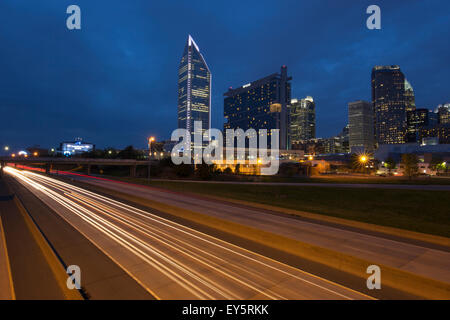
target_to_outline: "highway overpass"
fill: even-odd
[[[51,157],[0,157],[0,164],[2,168],[7,164],[14,166],[17,164],[44,167],[47,174],[50,173],[53,169],[55,165],[68,165],[85,166],[87,169],[87,174],[90,175],[92,166],[130,166],[130,176],[134,177],[136,174],[136,166],[148,166],[150,161],[145,160],[123,159],[106,159],[84,158],[73,158]],[[151,160],[150,162],[155,162],[158,160]]]

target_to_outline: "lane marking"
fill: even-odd
[[[7,246],[5,234],[1,217],[1,211],[0,214],[0,232],[4,249],[5,261],[7,272],[9,280],[9,285],[11,297],[11,300],[16,300],[16,297],[14,287],[10,262]]]
[[[85,190],[60,181],[36,174],[28,172],[26,173],[40,178],[46,180],[55,181],[58,185],[69,186],[73,189],[80,190],[82,193],[95,195],[95,197],[104,198],[107,202],[116,203],[117,206],[122,207],[128,210],[151,220],[157,221],[158,220],[149,216],[154,216],[159,219],[171,223],[163,223],[169,227],[176,229],[181,232],[189,234],[184,230],[180,230],[179,226],[196,234],[199,234],[206,238],[214,239],[214,240],[239,249],[250,254],[255,255],[284,267],[304,274],[337,287],[371,299],[375,299],[365,294],[343,286],[339,284],[312,274],[300,269],[298,269],[257,253],[213,237],[190,228],[178,224],[145,211],[133,207]],[[332,290],[297,276],[293,274],[277,268],[240,253],[234,251],[226,247],[222,247],[224,249],[271,268],[288,275],[297,279],[311,284],[311,285],[319,287],[325,290],[348,299],[352,299],[351,298]],[[189,235],[216,246],[221,246],[212,242],[191,234]],[[139,212],[143,212],[145,214],[139,214]],[[158,221],[162,223],[164,222]],[[169,224],[173,224],[174,226]]]

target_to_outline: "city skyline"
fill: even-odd
[[[450,2],[440,0],[380,1],[290,0],[235,0],[223,1],[189,0],[158,1],[90,0],[0,0],[0,160],[0,303],[17,311],[17,301],[77,301],[77,307],[95,309],[96,301],[112,301],[113,308],[98,307],[99,311],[111,310],[116,315],[120,301],[138,301],[151,317],[162,315],[169,319],[287,319],[303,310],[323,317],[323,310],[342,315],[362,315],[349,300],[378,301],[412,301],[415,313],[437,300],[450,300],[450,110],[449,72]]]
[[[370,69],[376,65],[399,64],[414,88],[417,108],[435,109],[437,105],[448,101],[445,79],[448,69],[444,59],[449,45],[440,39],[448,38],[448,25],[441,3],[434,2],[428,3],[413,2],[408,4],[408,16],[402,16],[406,5],[381,2],[383,21],[382,30],[368,30],[365,26],[365,3],[342,10],[333,2],[325,9],[314,4],[295,4],[296,8],[309,12],[302,22],[293,19],[295,10],[283,12],[287,4],[277,5],[277,10],[270,10],[271,3],[261,3],[262,9],[254,10],[250,19],[244,19],[246,14],[233,12],[232,5],[192,3],[192,7],[174,8],[165,4],[125,4],[114,1],[110,3],[110,14],[106,21],[100,6],[86,1],[80,1],[83,17],[83,27],[78,33],[68,31],[63,23],[65,16],[64,7],[43,2],[39,9],[40,16],[28,21],[23,21],[23,12],[31,13],[36,9],[20,3],[5,1],[0,4],[2,18],[11,31],[4,36],[0,59],[0,67],[5,75],[1,81],[3,93],[0,97],[0,110],[16,120],[3,126],[3,144],[25,147],[36,144],[46,147],[57,145],[61,141],[81,136],[101,147],[121,147],[131,144],[144,148],[148,135],[154,135],[160,140],[169,138],[171,131],[176,128],[176,105],[177,67],[180,55],[180,43],[184,42],[189,32],[201,45],[214,77],[212,87],[212,127],[223,128],[223,93],[230,86],[235,87],[268,74],[281,65],[288,65],[292,77],[292,97],[314,96],[317,109],[317,137],[329,137],[335,135],[347,122],[347,102],[361,99],[370,101]],[[157,17],[158,10],[166,13],[171,11],[175,20],[183,13],[192,17],[181,30]],[[305,27],[321,15],[326,15],[328,19],[311,30]],[[271,31],[263,22],[285,20],[286,24]],[[204,28],[205,13],[208,21],[219,20],[209,31]],[[111,25],[108,21],[120,17],[121,25]],[[18,124],[27,129],[20,133],[14,132]],[[416,60],[411,52],[420,53],[421,61]],[[308,50],[297,50],[307,42]],[[32,69],[29,61],[38,62]],[[249,10],[252,4],[241,4]],[[268,43],[276,44],[273,48],[267,48]],[[34,121],[39,114],[41,121]],[[23,43],[16,39],[28,39]],[[287,42],[290,46],[278,46]],[[294,30],[295,38],[289,35]],[[133,36],[128,36],[131,29]]]

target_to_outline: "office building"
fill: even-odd
[[[406,112],[411,111],[415,109],[414,97],[414,93],[410,84],[406,79],[399,66],[394,65],[392,66],[375,66],[372,70],[371,80],[372,94],[372,101],[374,109],[375,123],[375,135],[377,144],[400,144],[407,142],[407,121]]]
[[[348,103],[349,139],[349,144],[350,152],[372,152],[374,147],[374,116],[373,107],[370,102],[360,100],[358,101]]]
[[[290,144],[297,144],[299,141],[312,139],[316,137],[316,126],[315,107],[315,103],[312,97],[308,96],[306,98],[298,100],[299,99],[291,99],[290,112],[289,139]]]
[[[178,73],[178,128],[186,129],[193,134],[194,132],[194,121],[202,121],[202,130],[197,133],[203,134],[205,130],[210,129],[211,117],[211,73],[205,60],[193,38],[189,34],[180,63]]]
[[[439,116],[438,112],[435,112],[431,110],[429,110],[428,117],[428,124],[431,128],[432,127],[436,125],[439,124]]]
[[[421,108],[411,111],[407,111],[407,142],[419,142],[419,129],[429,126],[429,110]]]
[[[59,150],[63,155],[68,156],[80,154],[93,151],[95,150],[95,145],[91,143],[85,142],[83,142],[81,138],[78,138],[74,140],[76,141],[71,141],[61,142],[60,145],[60,150]]]
[[[438,116],[438,120],[439,124],[444,125],[450,125],[450,103],[446,103],[446,104],[439,105],[437,109]]]
[[[279,129],[280,140],[279,145],[280,149],[287,149],[289,145],[288,142],[289,106],[291,98],[291,88],[290,81],[292,78],[287,76],[287,67],[282,65],[280,73],[276,73],[244,85],[236,89],[230,88],[224,95],[224,118],[225,116],[224,130],[229,129],[241,129],[246,130],[252,128],[257,131],[260,129],[267,129],[270,134],[270,129]],[[268,144],[270,147],[270,139]]]
[[[430,138],[434,137],[438,139],[439,144],[447,144],[450,152],[450,124],[439,124],[432,127],[423,127],[419,129],[418,137],[418,142],[423,143],[424,138]]]
[[[406,110],[407,112],[412,111],[416,110],[415,99],[414,91],[411,85],[407,79],[405,79],[405,100],[406,106],[405,104]]]

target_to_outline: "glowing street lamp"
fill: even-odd
[[[148,170],[148,180],[150,180],[151,166],[151,157],[152,153],[151,150],[152,142],[156,141],[155,140],[155,138],[156,137],[152,136],[148,138],[149,153],[149,157],[148,161],[149,159]]]
[[[9,146],[5,146],[4,149],[5,151],[9,151]]]
[[[13,153],[12,155],[11,153],[11,157],[15,158],[13,157],[17,156]]]
[[[363,156],[360,156],[359,161],[363,164],[365,164],[367,161],[368,160],[366,156],[365,155],[361,155]]]
[[[33,155],[33,156],[37,157],[38,156],[38,152],[34,152]]]

